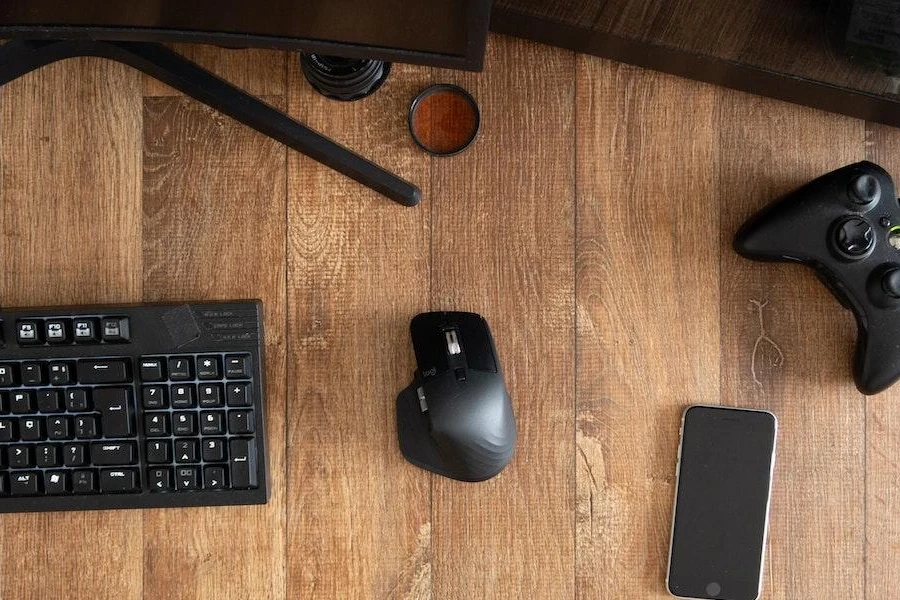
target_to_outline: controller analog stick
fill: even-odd
[[[900,299],[900,268],[895,267],[885,272],[882,278],[881,283],[883,291],[890,297],[894,299]]]
[[[859,217],[849,217],[841,222],[835,230],[834,239],[837,250],[846,258],[857,259],[865,257],[870,251],[874,244],[874,231],[867,221]]]
[[[881,194],[881,186],[877,178],[870,174],[862,174],[855,178],[851,183],[849,187],[850,196],[855,203],[859,205],[866,205],[879,201]]]

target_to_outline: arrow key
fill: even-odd
[[[197,440],[193,439],[183,439],[175,442],[175,450],[174,454],[176,463],[194,463],[199,462],[198,457]]]
[[[199,469],[196,467],[181,467],[176,469],[175,488],[179,491],[190,491],[199,489]]]
[[[151,492],[164,492],[172,490],[172,473],[170,468],[153,468],[148,470],[148,484]]]
[[[225,489],[227,487],[225,478],[226,474],[226,469],[222,466],[206,466],[204,468],[203,477],[204,489],[213,490]]]

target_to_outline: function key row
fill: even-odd
[[[202,380],[237,379],[249,379],[251,375],[250,355],[244,354],[229,354],[224,356],[224,370],[221,357],[217,355],[200,355],[196,357],[190,355],[165,357],[141,357],[140,362],[140,377],[142,381],[148,382]]]
[[[120,316],[103,317],[50,318],[46,319],[21,319],[16,321],[16,341],[23,346],[30,346],[46,344],[58,345],[71,344],[128,343],[131,336],[129,318]]]

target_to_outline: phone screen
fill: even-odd
[[[668,589],[673,595],[687,598],[741,600],[754,600],[759,596],[763,548],[765,539],[777,419],[769,412],[714,407],[692,406],[684,414],[680,458],[668,576]]]

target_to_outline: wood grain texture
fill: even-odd
[[[130,302],[141,300],[141,101],[139,76],[126,68],[96,59],[79,59],[53,65],[0,88],[0,303],[5,306],[30,306]],[[12,599],[75,598],[107,598],[136,599],[142,597],[142,513],[135,511],[84,512],[5,515],[0,520],[0,597]],[[97,543],[96,532],[105,532],[104,543]]]
[[[695,402],[770,408],[781,421],[763,599],[891,598],[900,583],[893,560],[900,546],[899,388],[868,399],[856,393],[849,370],[856,325],[807,268],[746,261],[730,250],[733,233],[749,215],[779,195],[832,169],[868,156],[900,178],[899,131],[498,36],[494,36],[482,75],[399,65],[377,95],[347,105],[313,93],[289,54],[188,48],[200,60],[304,121],[422,186],[424,202],[406,209],[188,99],[151,87],[134,70],[98,60],[73,60],[41,70],[0,89],[0,297],[3,306],[260,297],[265,305],[268,436],[273,495],[267,506],[0,516],[0,599],[286,598],[404,600],[663,598],[680,411]],[[431,309],[477,310],[491,323],[518,419],[519,441],[513,462],[499,477],[481,484],[463,484],[428,474],[404,461],[397,446],[394,401],[416,368],[407,328],[413,315]],[[430,158],[415,147],[406,129],[406,109],[415,93],[438,80],[461,84],[473,93],[482,108],[482,132],[472,148],[453,158]]]
[[[433,216],[432,231],[433,246],[432,309],[477,311],[487,319],[495,339],[517,419],[518,437],[514,461],[495,479],[475,485],[438,478],[433,479],[434,598],[572,598],[575,543],[572,516],[574,497],[573,448],[574,318],[574,55],[510,39],[493,38],[487,51],[485,72],[481,76],[443,73],[443,78],[469,88],[483,108],[481,137],[465,154],[432,163]]]
[[[346,599],[408,599],[432,597],[432,565],[429,475],[405,462],[400,453],[396,436],[395,397],[411,380],[415,366],[408,333],[410,318],[428,308],[430,203],[436,201],[425,186],[425,203],[418,208],[405,208],[302,156],[291,153],[288,163],[288,305],[288,382],[287,410],[288,590],[289,598]],[[328,100],[313,91],[298,70],[290,70],[289,113],[343,144],[420,185],[427,182],[429,163],[413,145],[404,121],[409,101],[428,83],[428,70],[396,66],[386,84],[374,95],[351,104]]]
[[[765,585],[766,598],[800,599],[830,597],[852,599],[865,597],[865,399],[856,391],[851,374],[851,359],[856,333],[851,313],[845,311],[809,269],[802,266],[752,262],[729,250],[735,231],[752,213],[817,176],[863,158],[864,123],[855,120],[732,92],[722,93],[717,127],[720,138],[718,195],[720,199],[722,403],[773,410],[780,421],[771,511]],[[761,321],[757,302],[763,304]]]
[[[272,479],[272,497],[266,506],[145,511],[144,523],[145,562],[144,566],[145,598],[279,598],[284,596],[285,574],[285,507],[284,472],[285,314],[285,147],[191,100],[183,98],[150,98],[145,101],[143,138],[144,142],[143,211],[144,298],[149,302],[257,298],[263,300],[265,332],[267,449]],[[280,97],[267,98],[274,105],[284,104]]]
[[[719,307],[717,157],[714,123],[718,89],[597,59],[578,57],[578,92],[577,373],[577,598],[666,597],[665,582],[680,414],[689,403],[719,404]]]
[[[866,427],[866,518],[866,598],[890,597],[900,586],[900,574],[896,567],[896,558],[900,552],[900,471],[900,390],[896,386],[876,396],[867,398]],[[867,124],[866,158],[880,164],[891,174],[896,185],[900,184],[900,129],[874,124]]]

